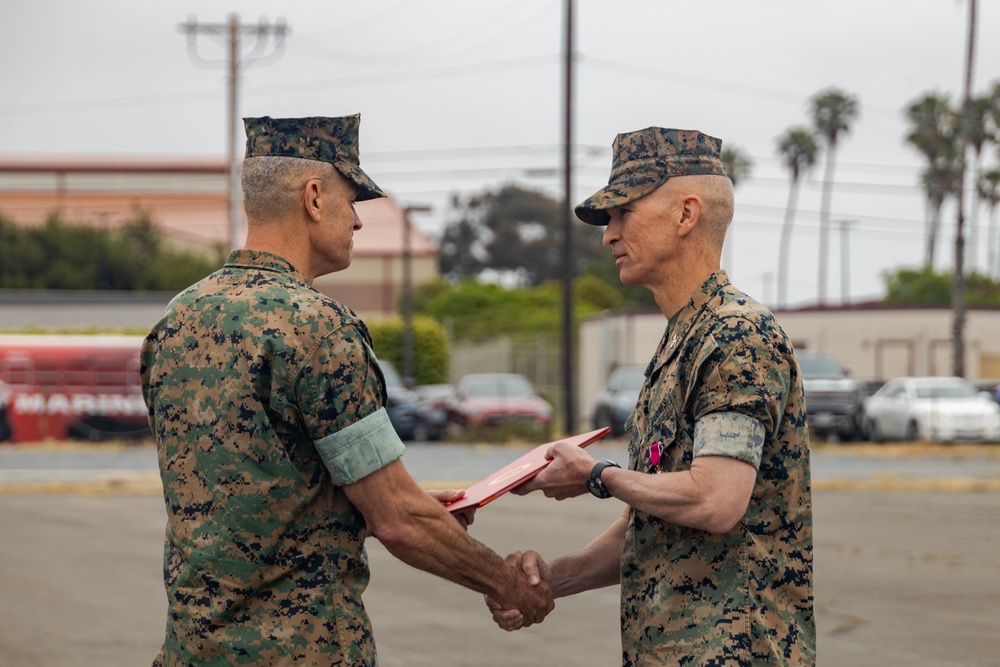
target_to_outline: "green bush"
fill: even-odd
[[[423,316],[414,316],[413,321],[413,367],[415,384],[435,384],[448,382],[450,358],[450,342],[442,325],[434,319]],[[394,364],[402,375],[403,371],[403,318],[396,317],[385,320],[376,320],[367,322],[377,356]]]

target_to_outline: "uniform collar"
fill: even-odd
[[[647,373],[649,376],[655,369],[668,364],[680,349],[694,324],[698,320],[701,313],[708,305],[723,289],[731,284],[725,271],[720,269],[707,278],[684,306],[669,319],[669,325],[664,337]]]
[[[256,270],[290,274],[303,282],[308,283],[304,276],[296,270],[294,266],[287,260],[280,256],[266,251],[249,249],[236,249],[231,251],[225,263],[226,268],[254,269]]]

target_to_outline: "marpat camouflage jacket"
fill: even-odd
[[[674,316],[650,364],[632,419],[629,468],[650,474],[691,469],[697,421],[734,413],[755,419],[765,427],[763,441],[731,445],[719,441],[708,454],[732,456],[760,466],[746,516],[728,533],[716,534],[672,524],[635,509],[630,510],[621,569],[623,665],[629,667],[673,665],[702,666],[815,665],[815,649],[812,577],[812,518],[808,437],[801,379],[791,343],[768,310],[733,287],[722,270],[709,278],[686,306]],[[655,466],[649,452],[653,443],[662,443],[662,455]]]

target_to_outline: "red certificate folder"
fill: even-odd
[[[446,508],[452,513],[474,508],[482,507],[507,492],[535,476],[551,462],[544,456],[549,448],[557,442],[564,442],[584,448],[607,435],[612,429],[606,427],[585,433],[540,445],[484,479],[467,488],[464,497],[447,505]]]

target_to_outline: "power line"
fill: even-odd
[[[228,47],[228,118],[227,153],[230,161],[229,186],[230,247],[235,249],[241,245],[239,236],[241,217],[241,194],[238,182],[240,167],[240,158],[236,151],[237,142],[236,137],[239,76],[241,69],[275,59],[284,50],[284,38],[288,27],[280,17],[273,26],[263,19],[257,24],[240,24],[236,14],[230,14],[227,24],[199,24],[193,16],[178,28],[186,34],[189,54],[195,62],[213,65],[221,61],[209,61],[200,56],[197,46],[197,36],[204,35],[222,39]],[[243,54],[241,41],[250,37],[256,38],[250,50]],[[275,42],[274,49],[268,53],[266,49],[272,35]]]

